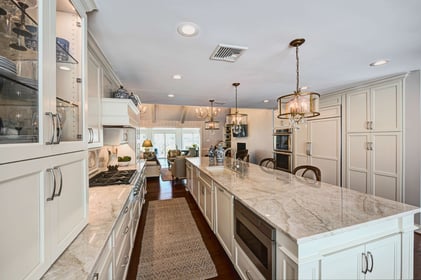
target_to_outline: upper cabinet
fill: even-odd
[[[86,49],[86,17],[85,4],[80,1],[54,0],[43,1],[41,6],[39,1],[25,0],[19,1],[4,0],[1,7],[0,24],[0,149],[1,155],[0,164],[4,163],[81,150],[86,149],[87,140],[85,136],[85,107]]]
[[[348,133],[357,132],[382,132],[401,131],[402,127],[402,85],[401,81],[396,81],[355,91],[347,94],[347,110],[347,119],[346,124]]]

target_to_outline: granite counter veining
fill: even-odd
[[[373,222],[403,215],[420,212],[420,208],[358,192],[348,189],[296,176],[286,172],[266,168],[250,163],[243,175],[239,174],[224,166],[209,166],[209,158],[203,157],[201,158],[186,158],[193,164],[241,201],[256,213],[278,229],[282,231],[299,243],[344,231],[352,227],[358,227],[365,223]]]
[[[132,185],[114,185],[110,186],[94,187],[89,189],[89,220],[88,224],[84,229],[49,269],[42,279],[87,279],[112,232],[114,225],[126,202],[129,198],[130,193],[132,189]],[[144,163],[142,161],[137,169],[142,170]],[[136,166],[126,167],[120,169],[132,169]]]

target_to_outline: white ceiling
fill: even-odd
[[[296,82],[295,49],[288,47],[290,41],[296,38],[305,38],[307,42],[299,48],[300,66],[300,86],[309,86],[311,90],[322,94],[349,84],[421,68],[421,0],[356,0],[348,1],[326,0],[296,0],[292,1],[274,0],[257,1],[253,0],[206,1],[194,0],[161,1],[97,0],[98,11],[89,14],[89,29],[102,49],[125,88],[138,94],[144,103],[191,105],[209,105],[208,99],[213,98],[227,106],[233,107],[235,103],[233,82],[240,82],[238,89],[238,107],[275,108],[277,97],[294,91]],[[235,63],[209,60],[209,56],[219,43],[249,47]],[[201,28],[197,37],[181,37],[176,30],[181,22],[194,22]],[[371,68],[368,64],[378,59],[391,59],[389,64]],[[173,74],[181,74],[183,78],[179,80],[172,79]],[[174,94],[175,98],[169,98],[167,94]],[[269,99],[270,103],[263,103],[263,99]]]

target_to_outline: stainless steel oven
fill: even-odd
[[[274,151],[275,169],[276,169],[288,172],[292,172],[293,162],[293,154],[289,152],[282,152]]]
[[[235,229],[234,237],[236,241],[256,267],[266,279],[275,279],[276,275],[276,232],[274,228],[246,207],[236,199],[234,201],[234,213]]]
[[[274,151],[283,152],[293,152],[293,134],[292,129],[275,129],[273,135],[273,149]]]

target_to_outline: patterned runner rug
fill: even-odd
[[[137,280],[142,279],[154,280],[155,279],[205,279],[217,276],[216,269],[209,254],[196,225],[185,198],[174,198],[176,199],[152,201],[149,203],[142,243],[141,252],[137,275]]]

